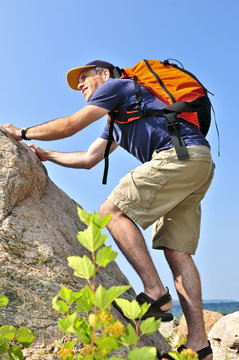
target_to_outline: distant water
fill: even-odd
[[[203,309],[208,310],[221,313],[221,314],[226,315],[233,312],[238,311],[239,311],[239,301],[223,300],[205,300],[207,301],[203,301]],[[178,301],[174,299],[174,305],[172,309],[171,308],[171,313],[179,320],[182,314],[182,309]]]

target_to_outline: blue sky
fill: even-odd
[[[239,128],[237,117],[238,55],[238,22],[239,4],[238,0],[219,1],[166,0],[103,0],[99,1],[65,0],[38,1],[28,0],[0,0],[0,42],[1,46],[0,69],[0,123],[12,123],[19,128],[36,125],[75,112],[86,104],[80,93],[70,89],[66,82],[66,74],[69,69],[96,59],[103,59],[122,67],[130,67],[144,58],[163,60],[167,58],[175,58],[181,61],[186,69],[194,73],[207,88],[215,95],[212,99],[220,132],[221,156],[217,157],[218,143],[214,120],[207,138],[211,143],[216,169],[214,181],[202,205],[203,209],[202,229],[198,251],[194,258],[202,279],[203,299],[230,299],[239,300],[239,281],[238,258],[239,249],[238,222],[238,169],[237,148]],[[107,187],[101,184],[103,168],[103,162],[90,171],[64,168],[47,162],[45,165],[52,180],[87,211],[98,211],[100,205],[125,173],[140,163],[123,150],[119,149],[110,157],[110,167]],[[101,132],[107,119],[103,118],[86,129],[70,138],[51,142],[34,141],[34,143],[46,149],[68,152],[73,151],[85,151]],[[150,250],[163,281],[170,289],[173,297],[177,298],[170,272],[161,252]],[[120,253],[117,261],[137,292],[143,291],[142,283]],[[151,247],[151,228],[143,232],[150,249]],[[113,241],[109,236],[108,243],[113,245]]]

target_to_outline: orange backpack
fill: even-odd
[[[105,159],[105,170],[102,184],[106,183],[108,168],[108,156],[111,144],[113,140],[113,131],[114,121],[123,124],[144,117],[164,117],[173,143],[178,157],[181,161],[190,157],[183,139],[180,134],[180,118],[190,122],[199,128],[203,135],[206,136],[211,122],[211,103],[208,97],[206,89],[193,74],[184,69],[180,62],[181,67],[168,61],[174,59],[167,59],[162,62],[157,60],[142,60],[131,69],[129,68],[121,69],[116,67],[114,71],[114,76],[134,80],[137,103],[130,105],[126,110],[115,110],[109,114],[111,119],[110,124],[109,138],[104,155]],[[142,102],[140,95],[139,84],[143,85],[165,104],[165,108],[161,110],[142,110],[140,106]]]

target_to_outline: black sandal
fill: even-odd
[[[208,341],[208,346],[196,352],[198,355],[198,359],[200,360],[204,359],[207,355],[213,354],[211,346],[210,341]],[[174,360],[174,358],[167,353],[160,355],[159,352],[157,353],[158,359],[165,359]],[[181,345],[177,350],[177,352],[181,353],[184,349],[188,349],[187,348],[185,345]]]
[[[144,320],[150,317],[155,317],[156,320],[161,319],[162,322],[171,321],[173,320],[173,315],[170,313],[162,311],[160,308],[162,306],[171,300],[172,300],[170,293],[169,295],[169,290],[166,286],[167,291],[166,294],[161,297],[157,300],[154,300],[145,294],[146,293],[141,293],[136,297],[136,301],[141,305],[144,303],[150,303],[151,305],[147,312],[145,313],[141,319],[142,320]],[[125,316],[120,308],[114,300],[113,305],[121,314]],[[134,319],[137,320],[139,319]]]

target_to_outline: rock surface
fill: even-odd
[[[214,351],[214,355],[215,359],[223,359],[223,354],[225,360],[225,352],[229,360],[239,359],[239,311],[232,313],[227,315],[222,318],[215,324],[211,330],[208,335],[210,341],[211,341]]]
[[[204,320],[206,331],[207,335],[211,329],[216,322],[224,316],[220,313],[207,310],[203,310]],[[179,339],[182,339],[186,337],[188,332],[187,327],[186,321],[184,315],[180,319],[178,331]]]
[[[213,358],[216,360],[239,360],[239,311],[224,316],[220,313],[204,310],[204,318],[206,330],[209,339],[213,350]],[[178,326],[175,320],[168,323],[162,324],[160,327],[161,334],[165,336],[174,351],[176,351],[179,342],[186,338],[187,334],[187,328],[184,316],[182,316]]]
[[[17,327],[22,326],[28,326],[35,332],[36,338],[31,349],[26,351],[26,359],[56,360],[54,341],[63,337],[57,326],[58,315],[51,307],[51,301],[63,285],[78,292],[86,283],[78,277],[73,276],[73,272],[68,266],[67,257],[73,255],[84,256],[87,252],[76,239],[76,233],[84,228],[77,215],[77,204],[71,199],[49,179],[46,169],[34,153],[26,144],[17,142],[0,129],[0,293],[5,295],[10,299],[7,308],[1,308],[0,326],[6,324],[10,324]],[[103,284],[107,288],[113,285],[128,285],[128,281],[122,273],[115,262],[109,264],[106,270],[99,271],[98,282]],[[142,345],[155,346],[165,352],[170,350],[162,335],[158,333],[144,338],[141,342]],[[131,300],[136,295],[132,289],[126,295]],[[116,310],[113,315],[125,322]]]

